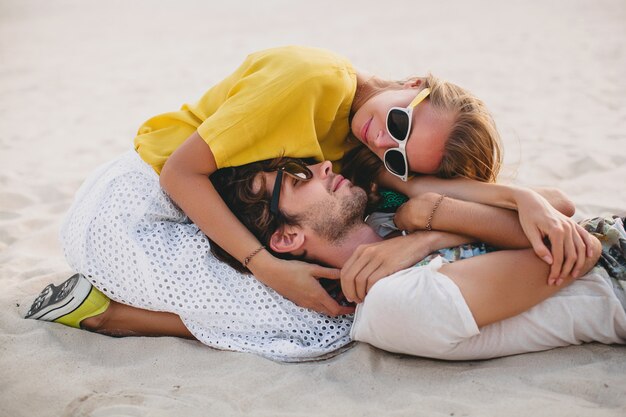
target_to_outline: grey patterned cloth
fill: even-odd
[[[617,216],[609,218],[598,217],[582,221],[580,224],[589,232],[599,239],[602,245],[602,254],[595,268],[608,281],[612,284],[615,293],[626,310],[626,232],[624,228],[624,219]]]

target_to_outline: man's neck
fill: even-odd
[[[348,232],[339,244],[333,244],[323,240],[314,238],[309,240],[307,250],[309,257],[313,258],[318,262],[337,268],[342,268],[345,263],[350,257],[359,245],[378,242],[383,240],[371,227],[364,223],[361,223]]]

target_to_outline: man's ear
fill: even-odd
[[[285,225],[273,233],[269,243],[272,250],[278,253],[290,253],[296,251],[301,248],[304,244],[305,239],[303,230],[298,226],[293,226]]]
[[[407,80],[403,85],[404,88],[418,88],[423,84],[424,80],[425,79],[417,77]]]

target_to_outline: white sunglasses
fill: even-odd
[[[406,143],[411,131],[412,115],[413,109],[429,95],[431,90],[429,88],[425,88],[417,94],[415,98],[406,108],[394,107],[389,110],[386,121],[386,127],[391,138],[397,142],[399,146],[398,148],[390,148],[384,154],[383,161],[386,169],[395,176],[406,182],[408,177],[409,168],[406,153]]]

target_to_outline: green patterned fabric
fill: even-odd
[[[389,189],[381,189],[379,192],[381,199],[375,211],[380,212],[391,213],[395,213],[398,208],[408,200],[406,196],[402,194]]]

